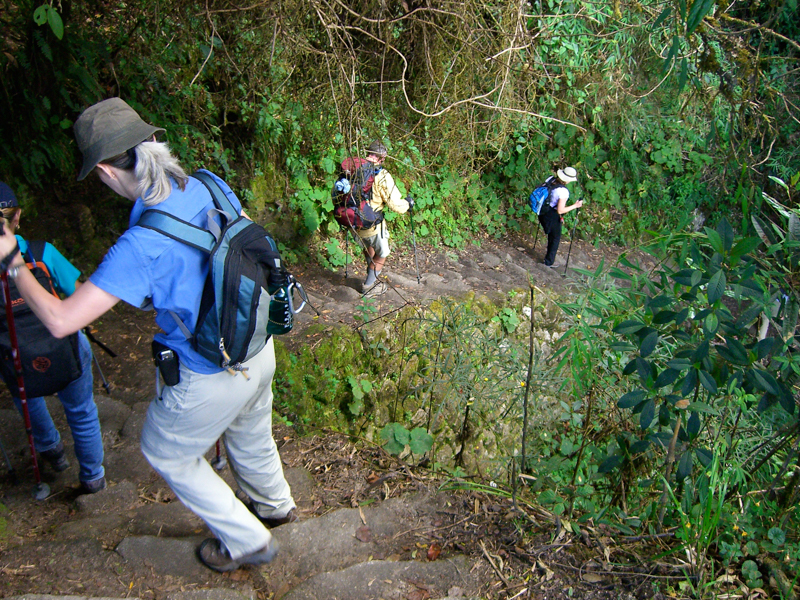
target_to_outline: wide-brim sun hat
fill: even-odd
[[[97,103],[84,110],[76,121],[73,128],[78,146],[83,156],[83,164],[77,180],[82,180],[101,162],[123,153],[156,134],[166,131],[143,121],[136,111],[121,99],[115,97]]]
[[[577,171],[572,167],[567,167],[563,170],[559,169],[557,172],[557,175],[560,180],[565,183],[569,183],[577,181]]]
[[[375,140],[366,148],[367,154],[373,155],[381,157],[386,157],[388,153],[387,148],[384,143],[379,140]]]

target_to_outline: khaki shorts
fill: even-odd
[[[389,241],[389,233],[385,223],[381,223],[378,227],[378,231],[375,235],[365,238],[361,238],[363,243],[366,248],[373,248],[375,253],[374,256],[378,258],[387,258],[390,254]]]

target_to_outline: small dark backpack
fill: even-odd
[[[295,314],[304,308],[306,297],[303,288],[284,267],[275,242],[262,226],[240,215],[217,183],[208,173],[197,172],[192,175],[208,189],[217,209],[209,211],[208,228],[204,229],[185,222],[165,212],[151,209],[143,213],[136,225],[151,229],[209,254],[209,271],[201,298],[199,315],[193,334],[174,312],[170,313],[178,326],[197,352],[216,365],[227,369],[242,370],[241,365],[263,349],[271,335],[286,333],[292,329]],[[299,292],[303,302],[298,306],[294,306],[293,291]],[[211,217],[220,214],[221,226]]]
[[[372,188],[376,174],[381,170],[365,158],[349,157],[341,163],[341,173],[334,186],[332,193],[334,208],[334,218],[344,228],[359,230],[371,229],[381,223],[384,219],[383,212],[374,210],[369,203],[372,198]]]
[[[78,333],[60,339],[53,336],[20,295],[13,281],[8,279],[15,328],[22,367],[25,395],[29,398],[52,395],[62,390],[82,375]],[[2,317],[0,324],[0,373],[13,396],[20,397],[16,370],[13,359],[7,320]],[[58,298],[49,271],[42,261],[45,245],[44,241],[30,241],[28,245],[26,264],[41,285]],[[0,293],[0,304],[5,315],[5,297]]]
[[[539,215],[545,203],[549,203],[553,190],[563,185],[557,177],[550,176],[541,184],[534,189],[530,195],[529,200],[531,208],[535,214]]]

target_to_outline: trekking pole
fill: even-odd
[[[94,352],[92,354],[95,365],[103,383],[103,386],[106,392],[110,396],[111,394],[110,389],[110,385],[104,376],[103,371],[102,371],[97,357]]]
[[[215,470],[220,471],[228,464],[226,458],[221,455],[221,451],[220,438],[216,442],[216,454],[214,459],[212,459],[211,464]]]
[[[569,248],[565,266],[564,275],[566,275],[568,267],[572,244],[574,240],[574,236],[578,220],[580,208],[576,209],[575,221],[572,230]]]
[[[345,271],[345,281],[348,277],[348,273],[349,251],[349,238],[347,230],[344,230],[344,234],[346,245]]]
[[[417,283],[420,284],[420,276],[418,267],[417,252],[415,237],[413,209],[412,199],[410,195],[405,199],[409,202],[410,208],[410,215],[412,234],[412,242],[414,250],[415,267],[417,279]]]
[[[24,385],[23,372],[13,315],[13,311],[7,272],[3,272],[0,276],[5,302],[7,321],[13,361],[17,377],[17,385],[19,389],[19,397],[22,408],[25,426],[34,470],[35,484],[33,495],[36,500],[43,500],[50,495],[50,490],[48,485],[42,481],[37,459],[26,393]]]

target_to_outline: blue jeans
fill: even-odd
[[[84,334],[79,332],[79,341],[82,375],[58,393],[73,437],[75,453],[80,467],[79,480],[83,482],[92,482],[104,476],[103,459],[104,455],[98,413],[93,397],[92,353],[89,341]],[[44,398],[38,397],[27,399],[35,447],[39,453],[55,448],[62,439],[48,411]],[[22,415],[22,407],[19,398],[14,397],[14,402]]]

